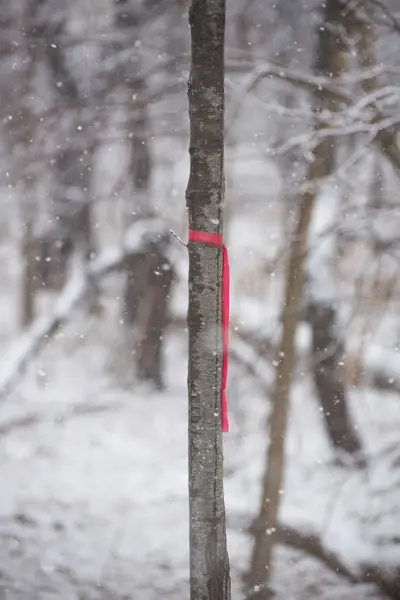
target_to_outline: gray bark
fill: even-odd
[[[230,575],[227,549],[223,481],[223,458],[220,403],[222,353],[221,348],[221,326],[220,319],[222,254],[219,248],[189,243],[189,296],[188,319],[189,344],[188,387],[189,413],[189,496],[190,520],[190,600],[230,600]],[[224,56],[225,0],[192,0],[189,17],[191,32],[191,66],[188,88],[190,124],[190,175],[186,194],[190,229],[221,234],[223,222],[224,170]]]

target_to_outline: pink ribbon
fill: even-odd
[[[227,405],[226,394],[228,367],[229,333],[229,316],[230,294],[230,280],[228,253],[227,249],[223,241],[222,235],[198,231],[189,229],[189,242],[210,245],[222,248],[222,291],[221,314],[223,353],[221,381],[221,427],[223,432],[228,432],[229,428],[227,412]]]

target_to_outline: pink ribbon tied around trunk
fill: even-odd
[[[228,367],[229,333],[230,285],[230,279],[228,253],[227,249],[223,241],[222,235],[198,231],[189,229],[189,242],[194,243],[199,243],[218,247],[222,249],[222,290],[221,313],[222,334],[223,356],[222,363],[221,386],[221,427],[223,432],[228,432],[229,428],[227,412],[227,405],[226,394]]]

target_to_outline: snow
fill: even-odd
[[[181,333],[171,335],[167,350],[168,384],[165,394],[154,393],[148,388],[128,385],[119,378],[117,367],[121,344],[116,327],[115,303],[109,299],[101,319],[79,312],[39,354],[18,387],[1,410],[0,476],[4,484],[0,500],[0,560],[3,580],[11,600],[37,594],[41,597],[76,598],[140,597],[147,600],[163,597],[182,599],[188,594],[186,380],[186,338]],[[359,394],[352,395],[352,407],[368,445],[372,465],[368,473],[346,471],[332,465],[332,452],[327,444],[318,407],[307,385],[300,381],[294,393],[287,450],[289,463],[283,498],[282,520],[305,531],[318,531],[327,547],[337,552],[355,572],[362,561],[375,555],[374,530],[382,535],[385,519],[378,499],[381,484],[387,491],[391,460],[374,465],[381,428],[385,427],[385,445],[397,443],[400,418],[396,397]],[[240,377],[242,391],[238,397],[231,388],[228,398],[232,433],[225,436],[228,534],[235,598],[240,598],[240,571],[245,567],[251,544],[245,528],[257,511],[258,490],[266,443],[265,430],[268,404],[262,391],[231,362],[231,382]],[[343,598],[347,587],[317,563],[285,547],[277,551],[276,587],[299,598],[320,598],[323,588],[330,590],[327,598]],[[363,585],[352,587],[352,597],[358,599],[382,597]],[[379,518],[381,523],[365,531],[365,521]],[[385,551],[395,563],[394,549]],[[386,432],[388,417],[392,422],[391,432]],[[379,409],[384,400],[386,411]],[[393,490],[390,503],[396,500]]]
[[[90,316],[80,308],[36,356],[12,394],[3,403],[0,418],[1,446],[0,477],[5,484],[0,499],[0,561],[10,600],[37,593],[39,597],[76,598],[140,597],[146,600],[187,597],[188,578],[186,384],[186,334],[170,332],[167,347],[167,391],[161,395],[126,378],[122,356],[126,353],[118,328],[118,305],[115,301],[115,284],[106,278],[102,317]],[[400,454],[397,448],[400,412],[396,395],[357,390],[351,393],[351,408],[367,447],[368,470],[348,470],[336,465],[324,432],[322,416],[308,379],[299,377],[293,394],[287,448],[289,469],[286,474],[281,521],[306,532],[319,534],[326,548],[335,552],[356,575],[365,561],[397,566],[400,560],[396,538],[400,514],[397,499],[398,474],[395,467]],[[228,395],[231,432],[224,437],[226,462],[226,500],[234,598],[243,598],[240,577],[250,554],[251,538],[245,531],[258,510],[258,493],[265,452],[269,405],[268,390],[273,377],[273,365],[254,356],[254,349],[232,335],[232,359]],[[343,598],[350,592],[347,584],[316,561],[288,548],[277,548],[274,585],[281,597],[305,598]],[[39,320],[32,333],[15,346],[15,360],[20,361],[33,339],[39,339],[55,314],[63,320],[82,293],[82,271],[77,268],[51,315]],[[117,248],[109,248],[92,263],[89,273],[107,273],[125,254]],[[371,347],[366,357],[378,367],[397,360],[394,352]],[[352,598],[383,598],[372,586],[351,586]],[[304,353],[307,347],[307,326],[299,330],[299,350]],[[245,364],[251,365],[251,372],[242,372]]]
[[[37,23],[26,23],[25,1],[4,4],[4,52],[1,58],[1,90],[4,97],[0,144],[3,185],[0,189],[0,353],[0,598],[5,600],[188,599],[187,340],[183,322],[187,308],[187,250],[169,234],[171,228],[185,243],[187,232],[185,197],[189,164],[186,83],[189,71],[189,33],[185,3],[146,3],[145,23],[123,31],[115,27],[115,12],[108,0],[68,3],[52,0],[40,4]],[[387,153],[374,209],[370,205],[371,167],[381,128],[398,125],[398,68],[395,36],[378,36],[375,52],[390,56],[382,65],[361,70],[353,55],[339,85],[313,75],[315,28],[321,15],[317,1],[270,3],[252,0],[243,14],[242,2],[227,3],[226,85],[226,193],[224,235],[229,249],[232,281],[231,344],[228,397],[230,433],[224,436],[226,505],[234,600],[246,600],[240,577],[248,566],[252,540],[248,529],[257,513],[267,444],[276,341],[280,331],[283,279],[298,197],[310,184],[302,177],[318,136],[341,142],[336,175],[323,180],[310,235],[309,288],[312,299],[336,305],[348,357],[361,356],[361,384],[354,389],[346,378],[351,415],[360,432],[368,461],[366,469],[344,464],[328,445],[324,421],[309,372],[310,327],[301,322],[296,337],[299,364],[294,380],[286,448],[288,466],[282,491],[281,522],[318,538],[356,576],[363,574],[364,564],[373,563],[384,573],[395,572],[400,566],[399,332],[397,283],[388,302],[380,297],[381,284],[397,282],[398,183]],[[19,330],[22,263],[19,253],[23,208],[39,213],[35,228],[48,226],[56,190],[71,198],[86,195],[91,204],[97,255],[85,270],[78,255],[64,291],[38,293],[37,319],[26,333]],[[124,279],[117,271],[127,254],[164,235],[171,240],[166,249],[176,277],[170,309],[175,319],[166,332],[167,387],[162,394],[136,382],[128,338],[132,335],[120,318]],[[301,550],[279,545],[274,551],[273,585],[279,600],[383,600],[384,594],[373,585],[353,584]],[[54,35],[66,66],[79,89],[79,102],[68,102],[62,77],[51,72],[44,52],[30,55],[26,35],[36,24]],[[90,185],[77,191],[71,182],[57,182],[52,166],[61,146],[90,158]],[[138,124],[150,148],[151,178],[146,194],[135,184],[132,134]],[[314,88],[335,91],[343,101],[335,115],[312,111],[308,92]],[[144,80],[147,123],[137,121],[142,99],[133,90],[132,69]],[[383,82],[375,91],[363,92],[359,84],[369,76]],[[347,237],[354,243],[343,257],[335,245]],[[317,119],[327,119],[329,130],[311,133]],[[265,353],[247,340],[267,338]],[[125,230],[141,210],[155,217],[135,221]],[[91,294],[98,303],[96,312],[89,307]],[[28,124],[29,151],[22,141]],[[388,128],[388,144],[396,141]]]
[[[101,316],[91,315],[79,300],[86,291],[86,281],[78,258],[66,289],[26,336],[19,337],[10,355],[5,352],[11,339],[2,339],[2,353],[9,358],[1,363],[2,390],[28,354],[35,356],[4,397],[0,417],[0,479],[4,482],[0,502],[0,582],[12,600],[35,596],[66,599],[103,598],[187,598],[188,586],[186,333],[170,330],[166,347],[167,389],[162,395],[134,382],[119,319],[119,291],[114,274],[102,281]],[[281,521],[304,532],[318,534],[326,548],[336,553],[353,573],[359,573],[365,561],[395,567],[400,563],[398,485],[400,411],[397,396],[390,392],[378,393],[368,388],[351,391],[351,410],[366,445],[367,470],[348,469],[336,464],[325,434],[322,415],[309,379],[299,373],[292,398],[287,449],[289,466],[285,477]],[[247,529],[258,510],[258,496],[265,454],[273,362],[261,356],[232,330],[228,401],[231,433],[224,435],[228,537],[233,583],[233,598],[242,599],[241,574],[247,565],[252,541]],[[316,560],[287,547],[276,548],[274,585],[279,597],[340,599],[350,595],[358,600],[383,598],[373,586],[352,585],[330,572]],[[246,289],[236,288],[236,307],[232,318],[242,322],[241,328],[274,338],[274,330],[261,320],[260,302],[247,297],[257,312],[252,315],[245,302]],[[130,231],[131,241],[105,250],[89,266],[88,274],[96,278],[109,272],[122,261],[126,249],[136,248],[137,235]],[[396,371],[397,353],[374,343],[365,355],[366,367]],[[181,311],[186,301],[185,271],[188,253],[178,242],[171,244],[183,279],[176,288],[174,306]],[[252,261],[261,250],[265,237],[249,224],[243,227],[239,247],[251,250]],[[249,264],[235,247],[237,237],[230,237],[236,280]],[[309,331],[305,324],[298,331],[298,351],[303,357],[309,345]],[[64,324],[38,352],[37,345],[57,318]],[[267,294],[270,325],[276,322],[272,312],[279,295]],[[159,225],[152,221],[156,236]]]
[[[28,331],[19,338],[9,353],[2,362],[0,373],[0,398],[6,395],[15,378],[19,376],[20,371],[24,368],[26,362],[31,356],[46,340],[54,328],[66,318],[80,299],[85,289],[85,281],[82,271],[77,271],[58,300],[54,312],[49,316],[45,316],[34,322],[30,330]]]
[[[335,258],[337,254],[337,235],[336,228],[339,216],[339,191],[333,190],[325,185],[319,192],[312,218],[309,240],[310,253],[307,267],[308,285],[307,289],[311,302],[322,304],[335,305],[338,283],[335,273]]]

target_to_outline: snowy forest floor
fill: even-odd
[[[158,394],[131,381],[115,300],[104,301],[101,316],[80,312],[46,345],[30,366],[16,390],[0,405],[0,600],[32,600],[159,599],[182,600],[188,598],[188,564],[186,334],[170,331],[167,348],[167,391]],[[354,570],[364,561],[399,564],[400,515],[399,402],[397,396],[358,391],[352,395],[352,409],[366,445],[370,465],[365,470],[347,469],[335,465],[312,389],[300,380],[293,396],[287,452],[289,465],[283,499],[282,521],[301,530],[318,532],[326,547],[337,553]],[[257,386],[232,363],[229,393],[231,432],[224,436],[226,459],[226,502],[234,600],[241,600],[240,577],[247,564],[252,540],[246,529],[256,514],[266,440],[267,401]],[[275,554],[274,584],[278,599],[376,599],[385,597],[373,586],[353,585],[325,568],[321,563],[287,547],[278,547]],[[4,315],[1,353],[8,347],[10,323]]]

